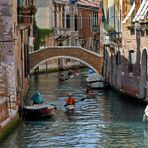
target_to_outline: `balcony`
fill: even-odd
[[[118,46],[118,47],[122,47],[122,33],[121,32],[117,32],[113,29],[108,31],[107,32],[107,33],[104,37],[104,45],[110,47],[110,48],[114,48]]]
[[[69,35],[67,30],[63,28],[55,28],[54,31],[54,38],[59,41],[63,41],[69,38]]]
[[[54,31],[54,37],[55,39],[59,37],[60,36],[62,36],[67,39],[67,37],[68,39],[70,35],[71,37],[71,35],[76,37],[77,35],[78,37],[78,31],[71,31],[70,29],[60,28],[55,28]]]
[[[120,48],[122,45],[122,33],[120,32],[113,31],[108,34],[110,38],[111,42],[113,42],[119,45]]]
[[[27,0],[18,0],[18,5],[17,9],[18,15],[18,23],[23,24],[31,24],[32,22],[32,17],[36,12],[36,10],[35,5],[33,0],[25,1]]]

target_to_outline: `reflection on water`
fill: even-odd
[[[97,91],[94,98],[88,98],[83,101],[79,101],[76,105],[76,112],[72,114],[65,113],[65,109],[64,107],[66,96],[68,92],[79,93],[83,93],[86,86],[85,77],[82,75],[62,83],[57,80],[58,73],[54,73],[52,74],[44,75],[39,75],[38,80],[32,75],[30,89],[28,98],[33,92],[37,90],[41,91],[44,95],[46,101],[50,102],[56,105],[58,109],[53,117],[49,119],[38,121],[24,121],[16,130],[16,131],[0,144],[0,147],[5,148],[68,148],[75,147],[79,148],[83,147],[88,148],[117,148],[121,147],[134,148],[148,148],[148,128],[147,123],[143,123],[142,120],[144,106],[139,105],[124,101],[124,98],[121,99],[120,95],[114,92],[108,91]]]

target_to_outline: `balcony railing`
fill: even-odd
[[[69,37],[68,31],[66,29],[62,28],[55,28],[54,31],[54,37],[55,39],[61,41],[59,40],[63,41]]]
[[[70,31],[69,29],[61,28],[55,28],[54,31],[54,38],[58,40],[64,40],[68,39],[71,35],[76,36],[78,36],[78,31]]]
[[[114,45],[118,45],[118,47],[122,47],[122,33],[121,32],[111,31],[113,32],[108,32],[108,33],[104,38],[104,45],[109,46],[112,48],[114,48]]]
[[[114,42],[118,44],[118,45],[122,44],[122,33],[120,32],[112,31],[114,32],[110,32],[109,34],[111,42]]]

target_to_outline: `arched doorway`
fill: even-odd
[[[145,48],[142,53],[141,66],[141,72],[140,87],[140,96],[142,96],[142,98],[146,99],[147,90],[146,87],[146,82],[148,78],[147,77],[147,52]]]

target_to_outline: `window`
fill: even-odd
[[[91,16],[89,16],[89,27],[91,31],[92,29],[92,25],[91,20]]]
[[[78,31],[78,23],[77,25],[78,22],[78,18],[76,14],[75,16],[75,31]]]
[[[134,50],[129,50],[129,64],[128,68],[129,72],[133,72],[133,66],[135,62],[135,54]]]
[[[17,2],[18,6],[22,6],[23,4],[23,0],[17,0]]]
[[[98,23],[98,15],[99,14],[95,13],[95,25],[99,24]]]
[[[95,26],[95,11],[93,14],[93,26]]]
[[[70,28],[70,16],[68,15],[66,15],[66,28]]]
[[[83,26],[83,20],[81,19],[83,19],[81,15],[80,17],[80,27],[82,30]]]

